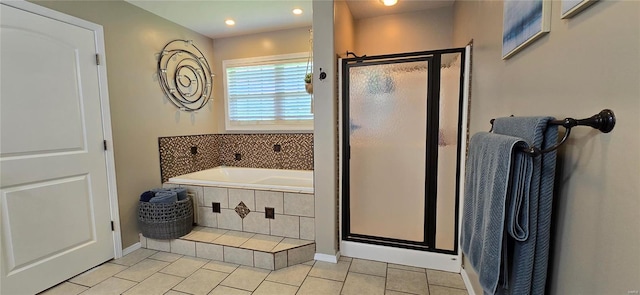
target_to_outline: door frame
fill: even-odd
[[[465,65],[465,47],[426,51],[348,58],[342,59],[340,84],[341,90],[341,151],[345,161],[341,162],[342,175],[341,180],[341,205],[344,209],[341,216],[341,236],[342,240],[418,250],[448,254],[454,254],[458,252],[457,238],[458,234],[457,223],[454,227],[454,244],[451,250],[436,248],[436,216],[438,173],[428,169],[438,166],[438,146],[440,99],[440,67],[442,55],[457,53],[461,55],[461,70],[458,115],[458,138],[462,138],[461,126],[463,114],[462,105],[464,98],[463,84]],[[425,195],[424,240],[420,242],[403,240],[352,233],[350,227],[349,202],[350,198],[350,165],[348,160],[351,154],[349,142],[350,126],[347,122],[349,117],[349,69],[358,67],[422,61],[427,62],[428,82],[426,101],[426,132],[425,169],[427,170],[424,189]],[[461,177],[459,168],[462,139],[457,150],[457,164],[456,187],[460,185]],[[460,192],[457,188],[455,194],[455,204],[459,204]],[[459,217],[456,209],[454,219],[456,223]]]
[[[463,255],[459,244],[463,211],[464,177],[466,169],[466,150],[469,140],[469,126],[468,117],[470,105],[471,59],[472,43],[464,47],[441,50],[426,51],[430,53],[436,52],[440,53],[461,52],[462,60],[461,94],[462,98],[460,107],[459,130],[459,143],[464,146],[460,148],[459,161],[457,169],[459,181],[457,185],[458,195],[457,200],[456,221],[455,251],[429,251],[399,248],[353,241],[343,238],[344,224],[343,215],[344,211],[343,202],[344,179],[345,173],[344,169],[345,151],[343,139],[344,134],[343,125],[344,116],[343,93],[342,87],[343,83],[343,62],[344,58],[338,58],[337,64],[339,73],[338,80],[338,150],[339,154],[338,161],[339,178],[338,185],[338,226],[339,252],[337,256],[343,255],[356,258],[379,260],[386,262],[433,269],[456,273],[461,273],[463,261]],[[386,55],[393,57],[398,55]]]
[[[28,12],[83,28],[94,32],[96,49],[99,56],[98,77],[100,96],[101,115],[103,130],[103,138],[106,142],[105,159],[109,200],[110,206],[111,219],[113,223],[113,240],[114,258],[118,258],[122,257],[122,251],[121,232],[118,203],[115,169],[115,163],[112,132],[111,123],[109,101],[107,77],[105,45],[104,42],[104,31],[102,26],[97,24],[28,2],[23,0],[13,1],[2,2],[1,5],[5,5]]]

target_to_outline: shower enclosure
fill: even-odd
[[[426,251],[457,255],[458,208],[460,187],[459,163],[463,160],[466,136],[463,132],[463,94],[465,55],[465,48],[343,59],[341,65],[342,94],[341,131],[342,159],[341,234],[342,241],[418,251]]]

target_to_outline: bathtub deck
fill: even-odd
[[[206,227],[196,227],[192,232],[178,239],[170,240],[157,240],[141,236],[141,243],[144,248],[209,259],[271,270],[276,270],[313,260],[315,252],[315,241],[265,235]]]

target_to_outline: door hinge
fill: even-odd
[[[96,61],[96,65],[100,65],[100,55],[98,54],[95,55]]]
[[[105,140],[103,140],[103,145],[105,152],[107,149],[107,141]]]
[[[115,222],[111,221],[111,230],[114,231],[115,231],[115,228],[114,223]]]

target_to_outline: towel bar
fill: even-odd
[[[570,134],[572,128],[578,126],[588,126],[599,130],[603,133],[608,133],[612,131],[616,122],[615,116],[612,110],[608,109],[604,109],[597,114],[585,119],[580,119],[566,118],[562,120],[555,120],[548,122],[548,125],[554,125],[563,126],[566,130],[566,131],[561,141],[557,143],[553,146],[547,149],[541,150],[534,146],[522,149],[522,152],[529,154],[535,157],[536,156],[556,150],[566,141]],[[491,119],[490,122],[492,125],[490,132],[493,130],[493,124],[495,119]]]

